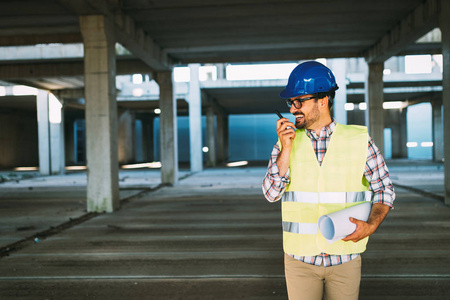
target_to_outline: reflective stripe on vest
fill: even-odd
[[[283,228],[285,223],[294,223],[317,224],[317,218],[324,214],[319,214],[319,203],[324,204],[332,204],[330,205],[322,205],[324,209],[331,210],[325,213],[326,214],[367,201],[371,200],[372,193],[368,191],[363,192],[345,192],[341,193],[329,192],[320,193],[304,192],[286,192],[282,199],[283,213]],[[311,231],[302,230],[303,233],[309,233],[314,234],[318,231],[314,229]],[[284,229],[284,231],[295,232],[295,231]]]
[[[367,201],[371,201],[371,194],[368,190],[368,184],[363,175],[367,155],[368,139],[367,128],[359,126],[350,126],[337,124],[321,167],[319,165],[310,140],[303,130],[298,130],[291,153],[290,162],[291,182],[283,196],[282,201],[283,236],[284,251],[289,254],[304,256],[316,255],[322,253],[343,255],[347,254],[364,252],[367,241],[367,238],[357,243],[338,241],[330,245],[317,229],[317,221],[320,216]]]

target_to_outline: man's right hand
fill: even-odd
[[[292,147],[292,143],[296,135],[294,128],[295,128],[295,124],[289,121],[290,120],[286,118],[282,118],[277,121],[277,134],[279,139],[281,143],[282,151],[283,149],[290,150]]]
[[[281,151],[278,156],[277,160],[277,164],[279,171],[280,176],[285,176],[288,170],[289,166],[289,160],[290,154],[292,147],[293,141],[296,135],[294,128],[296,126],[286,118],[282,118],[277,121],[277,134],[279,138],[281,145]]]

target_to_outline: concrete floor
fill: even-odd
[[[113,214],[85,214],[83,172],[64,176],[42,177],[0,184],[0,245],[3,254],[9,252],[4,248],[19,241],[7,256],[0,257],[0,299],[266,299],[287,299],[283,271],[283,258],[280,219],[280,203],[269,204],[262,195],[260,186],[266,167],[247,167],[230,169],[209,169],[193,175],[181,172],[183,178],[177,186],[157,188],[159,183],[159,171],[124,171],[120,172],[122,208]],[[397,198],[395,206],[379,229],[371,238],[367,250],[363,255],[363,270],[360,299],[450,299],[450,208],[443,205],[443,177],[442,164],[423,162],[394,161],[389,163],[392,178],[396,185]]]

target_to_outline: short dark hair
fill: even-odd
[[[328,96],[328,101],[329,105],[328,105],[330,109],[331,110],[333,103],[334,97],[335,99],[336,89],[333,89],[327,92],[321,92],[313,94],[313,96],[317,99],[321,99],[327,96]]]

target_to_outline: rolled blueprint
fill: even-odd
[[[318,226],[321,233],[330,244],[342,239],[354,232],[356,229],[356,224],[352,223],[349,219],[351,217],[363,221],[367,221],[370,213],[371,207],[371,202],[370,201],[350,207],[325,215],[321,216],[318,221]]]

